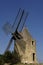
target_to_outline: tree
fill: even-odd
[[[15,52],[17,51],[15,51],[11,53],[10,51],[6,51],[6,53],[0,56],[0,65],[2,64],[3,65],[5,63],[9,63],[13,64],[21,62],[20,61],[20,57],[18,53]]]
[[[3,55],[0,55],[0,65],[3,65],[4,64]]]
[[[7,51],[4,55],[4,62],[9,63],[11,62],[12,58],[12,53],[9,51]]]

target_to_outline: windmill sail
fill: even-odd
[[[23,28],[27,17],[28,15],[29,14],[20,8],[17,15],[13,24],[14,25],[12,25],[7,22],[3,27],[3,29],[6,33],[7,34],[12,33],[18,30],[22,31]]]
[[[24,9],[23,11],[21,17],[17,26],[16,30],[17,30],[21,22],[24,12]]]
[[[20,9],[22,8],[20,8],[16,17],[13,25],[9,24],[8,22],[4,24],[3,29],[5,32],[7,34],[15,32],[16,28],[17,28],[18,24],[20,21],[23,10]]]
[[[8,51],[12,43],[13,39],[11,38],[7,47],[5,51],[5,52]]]
[[[13,31],[12,28],[11,24],[7,22],[7,23],[4,24],[3,29],[4,31],[7,35]]]
[[[12,36],[7,47],[5,52],[9,49],[11,45],[13,40],[18,43],[19,47],[20,47],[21,51],[25,53],[25,50],[26,44],[23,44],[26,42],[22,40],[23,38],[20,33],[21,31],[22,33],[22,30],[26,21],[26,19],[28,15],[27,11],[26,13],[25,10],[23,10],[20,8],[14,22],[13,25],[12,25],[7,22],[3,27],[3,29],[7,34],[12,33]],[[16,50],[16,46],[18,45],[15,46],[16,52],[18,48],[19,50],[18,46]]]
[[[13,28],[13,32],[15,32],[18,28],[21,22],[23,14],[24,14],[24,10],[19,9],[19,11],[14,23],[12,27]]]
[[[28,16],[28,12],[25,12],[24,10],[24,14],[21,21],[19,28],[18,27],[19,32],[21,32],[23,28],[25,23]]]
[[[12,26],[13,28],[19,16],[22,12],[21,8],[19,8],[19,10],[14,22]]]

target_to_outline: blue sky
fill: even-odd
[[[7,20],[9,23],[13,24],[14,20],[15,20],[15,16],[16,16],[19,8],[25,9],[25,10],[29,12],[29,15],[26,22],[25,27],[26,25],[28,29],[34,39],[36,39],[36,46],[37,50],[36,48],[37,53],[37,57],[39,62],[43,62],[43,0],[0,0],[0,53],[4,53],[5,50],[7,46],[11,36],[10,35],[6,36],[8,35],[4,35],[6,34],[4,33],[2,28],[5,22],[6,24]],[[12,44],[12,46],[11,49],[13,46]]]

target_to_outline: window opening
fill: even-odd
[[[33,61],[35,61],[35,53],[33,53]]]

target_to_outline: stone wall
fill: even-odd
[[[36,42],[32,37],[26,28],[22,31],[21,35],[23,36],[23,39],[19,40],[17,40],[16,45],[18,49],[19,54],[21,57],[21,63],[29,63],[27,64],[32,63],[37,63],[36,54]]]

